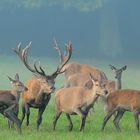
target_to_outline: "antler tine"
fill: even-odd
[[[22,57],[20,57],[22,61],[26,67],[28,69],[32,72],[34,73],[38,73],[33,69],[32,69],[28,63],[27,54],[28,54],[28,50],[31,46],[31,43],[33,42],[29,42],[29,44],[23,49],[20,48],[19,51],[20,49],[19,53],[21,54],[18,54]]]
[[[57,70],[51,75],[55,77],[59,74],[64,72],[65,71],[61,71],[64,66],[69,60],[71,58],[72,50],[72,44],[70,41],[67,45],[66,43],[66,54],[64,55],[63,53],[63,56],[61,52],[61,58],[62,56],[61,61],[59,66],[58,64]]]
[[[40,64],[40,70],[42,71],[43,75],[46,75],[45,72],[41,66]]]
[[[41,72],[37,69],[36,62],[35,60],[34,65],[34,67],[37,73],[43,76],[45,76],[46,75],[44,71],[40,65],[40,60],[39,63],[39,67],[41,71]]]
[[[17,46],[16,48],[12,48],[12,49],[20,58],[22,61],[21,50],[21,41]]]
[[[110,68],[111,66],[112,71],[113,69],[116,70],[116,69],[113,65],[109,64]]]
[[[63,60],[63,56],[60,48],[59,47],[57,42],[55,38],[54,39],[55,47],[54,47],[58,53],[60,57],[60,64]]]
[[[33,71],[31,72],[35,71],[33,72],[43,76],[47,76],[46,75],[44,71],[40,65],[40,61],[39,64],[41,72],[37,69],[36,62],[35,60],[34,65],[35,70],[34,71],[29,65],[27,66],[31,68],[29,69],[32,69]],[[25,65],[27,61],[28,63],[27,59],[27,55],[28,51],[27,51],[29,47],[30,47],[32,42],[30,42],[25,49],[24,49],[22,54],[23,54],[24,57],[25,55],[24,59]]]
[[[71,57],[72,51],[72,44],[70,40],[68,43],[69,44],[65,44],[66,50],[65,56],[64,54],[63,57],[62,66],[61,67],[63,67],[63,65],[64,65],[68,62]]]

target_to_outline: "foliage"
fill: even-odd
[[[100,8],[108,1],[110,0],[86,0],[88,1],[82,0],[1,0],[0,3],[0,9],[6,9],[4,8],[8,9],[19,8],[29,8],[27,9],[32,8],[30,9],[35,8],[41,8],[43,6],[54,6],[59,5],[65,8],[65,9],[70,8],[72,7],[77,9],[78,10],[83,12],[87,12],[94,11],[96,9]]]

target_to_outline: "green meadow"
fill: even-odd
[[[104,132],[100,131],[103,119],[105,115],[103,108],[103,104],[99,101],[100,102],[95,103],[95,111],[92,115],[87,118],[86,124],[84,132],[79,132],[79,128],[80,120],[79,116],[72,116],[72,119],[74,126],[72,133],[68,131],[68,123],[67,119],[63,113],[57,123],[55,132],[52,131],[52,122],[55,111],[54,102],[54,96],[52,93],[52,97],[43,115],[43,120],[40,126],[40,131],[38,132],[36,131],[36,127],[37,109],[31,109],[30,124],[27,128],[26,123],[26,117],[22,125],[22,135],[19,135],[16,130],[16,127],[9,131],[7,124],[7,119],[0,115],[0,140],[48,140],[87,140],[93,139],[98,140],[125,140],[123,139],[131,140],[131,139],[135,140],[139,140],[140,136],[137,132],[134,125],[134,121],[132,113],[125,113],[125,114],[121,121],[120,126],[122,130],[121,132],[117,132],[113,124],[112,118],[106,126]],[[2,55],[0,58],[0,89],[10,89],[11,87],[10,83],[7,77],[8,75],[14,77],[15,73],[19,73],[21,81],[26,82],[32,75],[23,65],[20,61],[16,56],[8,56]],[[123,88],[140,89],[140,70],[139,72],[140,67],[136,67],[135,65],[128,65],[127,70],[123,73],[122,80]],[[106,74],[109,79],[114,80],[112,72],[108,66],[111,62],[106,61],[102,62],[98,60],[91,60],[73,59],[70,61],[78,61],[82,63],[86,63],[99,68],[103,70]],[[44,58],[35,58],[41,60],[41,64],[48,74],[54,71],[59,61],[54,60],[56,59]],[[56,89],[60,88],[64,84],[63,78],[63,74],[56,79]],[[113,64],[120,67],[126,64],[121,63],[111,63]],[[19,116],[21,118],[21,108]],[[31,65],[33,59],[31,57]],[[21,106],[21,99],[20,104]]]

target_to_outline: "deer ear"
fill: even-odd
[[[123,71],[127,69],[127,68],[126,64],[123,68],[122,66],[122,69]]]
[[[84,87],[88,88],[86,89],[91,89],[93,87],[93,83],[92,80],[89,80],[85,82]]]
[[[92,80],[93,84],[99,80],[97,79],[90,73],[89,75],[91,80]]]
[[[12,84],[14,81],[11,77],[8,76],[8,78]]]
[[[18,73],[16,73],[15,78],[16,81],[19,81],[19,77]]]

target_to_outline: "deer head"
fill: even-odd
[[[126,70],[127,66],[126,65],[119,69],[118,69],[114,66],[113,65],[109,65],[114,74],[116,79],[121,79],[122,72]]]
[[[90,79],[89,80],[85,82],[85,86],[83,87],[86,87],[90,85],[92,88],[94,93],[95,91],[96,95],[101,96],[108,94],[108,92],[105,88],[105,83],[102,83],[97,80],[92,74],[89,74]]]
[[[9,79],[14,88],[17,92],[21,92],[29,90],[26,88],[28,87],[25,87],[23,83],[19,80],[19,75],[17,73],[15,76],[15,79],[12,79],[12,78],[8,76]]]

